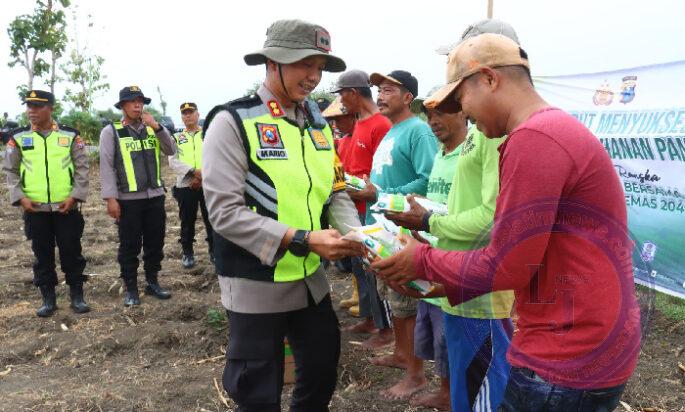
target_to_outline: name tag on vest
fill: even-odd
[[[256,157],[261,160],[283,160],[288,159],[287,151],[284,147],[277,124],[273,124],[257,123],[256,125],[259,138],[259,148],[256,153]]]

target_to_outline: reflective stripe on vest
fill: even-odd
[[[202,159],[202,143],[203,139],[201,130],[197,132],[193,135],[185,130],[174,135],[177,145],[178,159],[189,166],[195,169],[201,169]]]
[[[20,166],[20,174],[23,193],[31,200],[39,203],[59,203],[68,198],[72,190],[73,182],[74,167],[71,155],[71,146],[76,134],[67,130],[55,129],[47,137],[43,137],[39,133],[28,131],[18,134],[13,137],[21,153],[22,160]]]
[[[115,165],[118,188],[123,193],[143,191],[149,189],[158,188],[162,186],[160,170],[160,148],[159,141],[151,127],[146,127],[147,137],[141,138],[130,134],[130,130],[120,122],[113,123],[117,140],[115,147],[116,156]]]

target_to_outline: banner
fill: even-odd
[[[685,61],[667,63],[598,73],[557,76],[540,76],[534,78],[535,87],[547,102],[569,112],[588,127],[601,141],[612,160],[623,185],[628,213],[629,230],[637,245],[633,258],[635,281],[661,291],[685,299]]]

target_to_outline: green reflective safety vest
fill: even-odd
[[[273,117],[265,104],[256,96],[250,96],[213,109],[204,126],[206,131],[213,115],[222,110],[228,110],[241,127],[241,135],[248,158],[248,169],[244,193],[246,206],[261,215],[272,218],[296,229],[321,230],[321,217],[332,193],[335,176],[335,153],[331,131],[317,109],[315,124],[326,125],[322,128],[308,127],[302,129],[284,117]],[[311,253],[304,257],[296,257],[287,251],[274,267],[263,265],[256,256],[219,235],[215,233],[215,250],[217,271],[221,276],[238,277],[270,282],[284,282],[300,280],[313,274],[320,265],[320,256]]]
[[[73,182],[74,167],[71,155],[72,144],[78,134],[77,130],[63,126],[59,126],[51,131],[49,135],[45,137],[27,128],[20,129],[12,136],[21,154],[20,174],[22,189],[27,198],[34,202],[43,203],[59,203],[68,198],[72,190]]]
[[[202,144],[203,138],[202,131],[197,131],[194,135],[184,130],[183,132],[177,133],[174,135],[177,145],[178,159],[189,166],[195,169],[201,169],[202,161]]]
[[[147,134],[144,138],[132,135],[129,128],[125,127],[121,122],[115,122],[112,126],[114,127],[116,140],[115,145],[115,162],[118,190],[123,193],[135,192],[162,187],[160,169],[160,145],[153,129],[147,125],[146,130]]]

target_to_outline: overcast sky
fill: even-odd
[[[383,72],[399,69],[410,70],[419,80],[419,95],[425,95],[431,87],[444,82],[446,58],[434,52],[438,47],[455,42],[468,24],[486,16],[487,0],[419,1],[356,0],[338,1],[265,0],[245,2],[198,0],[179,2],[155,0],[131,0],[103,1],[72,0],[83,23],[91,13],[94,27],[78,27],[80,41],[105,59],[103,70],[111,85],[110,90],[95,101],[98,109],[110,107],[117,100],[120,87],[136,84],[153,100],[152,105],[159,108],[158,85],[169,105],[167,112],[178,122],[178,107],[183,100],[195,101],[204,115],[214,105],[242,96],[247,88],[263,77],[264,67],[247,67],[242,56],[262,47],[267,27],[272,21],[283,18],[301,18],[324,26],[331,34],[333,53],[343,58],[349,68]],[[677,0],[626,1],[616,0],[494,0],[494,17],[508,21],[516,28],[522,45],[530,56],[533,76],[595,72],[685,59],[685,3]],[[24,68],[8,68],[9,42],[5,29],[16,15],[32,12],[34,0],[3,1],[0,19],[0,112],[8,112],[13,119],[23,108],[17,98],[16,85],[27,82]],[[329,87],[338,74],[325,74],[319,87]],[[65,90],[63,84],[56,90],[58,100]],[[40,79],[34,87],[43,87]]]

